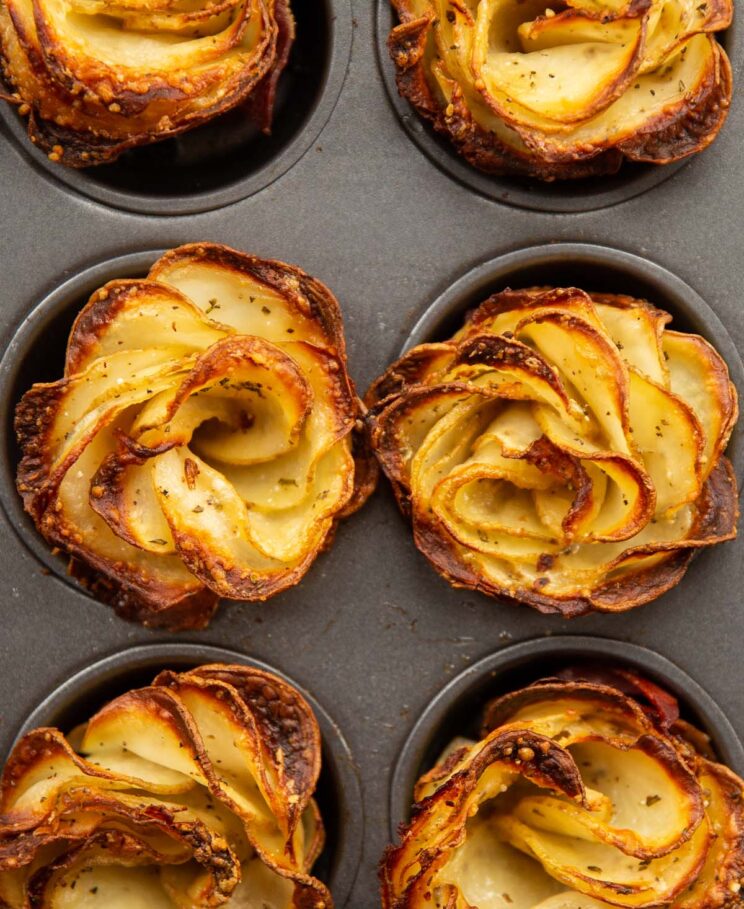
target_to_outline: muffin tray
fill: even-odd
[[[744,322],[740,317],[744,254],[744,181],[741,175],[744,103],[737,94],[727,125],[711,149],[686,164],[661,171],[637,168],[598,182],[543,187],[483,177],[465,168],[394,95],[384,41],[391,19],[386,0],[296,0],[300,40],[287,78],[273,138],[244,133],[231,117],[171,143],[127,155],[116,166],[85,174],[55,168],[29,146],[14,112],[2,110],[0,321],[4,352],[0,370],[0,578],[0,752],[4,757],[22,727],[52,722],[70,726],[96,703],[167,668],[223,659],[257,662],[281,673],[310,694],[323,730],[325,759],[320,798],[331,836],[317,873],[332,885],[338,909],[378,907],[376,864],[405,814],[413,778],[450,734],[468,731],[485,699],[512,683],[533,679],[569,662],[617,660],[637,666],[681,695],[688,713],[709,729],[723,758],[744,774],[744,689],[739,682],[744,626],[744,543],[741,539],[699,554],[681,584],[657,601],[626,614],[563,621],[448,587],[418,554],[385,480],[365,509],[341,526],[335,542],[298,587],[264,604],[224,604],[207,631],[171,635],[126,624],[76,586],[25,518],[13,488],[17,452],[11,426],[14,403],[31,382],[60,376],[67,330],[86,295],[112,277],[142,275],[160,251],[189,241],[212,241],[298,265],[330,286],[343,307],[352,375],[362,390],[408,345],[445,334],[469,308],[495,289],[544,282],[643,295],[675,315],[673,327],[699,331],[721,351],[744,394]],[[744,441],[741,428],[729,448],[740,478],[744,475]],[[741,35],[733,28],[724,39],[735,65],[742,59]]]

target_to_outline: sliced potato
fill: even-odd
[[[17,408],[17,428],[23,452],[17,483],[26,505],[46,539],[73,555],[88,573],[86,580],[101,597],[114,602],[126,617],[169,627],[199,627],[207,623],[220,595],[236,599],[263,599],[299,581],[324,546],[341,516],[361,506],[375,482],[374,464],[363,446],[351,444],[362,411],[346,369],[342,324],[337,302],[324,285],[293,267],[201,243],[172,251],[157,262],[146,280],[114,281],[95,293],[76,320],[68,344],[65,379],[31,389]]]
[[[389,46],[396,67],[399,92],[476,167],[491,173],[525,175],[548,181],[615,173],[624,158],[664,164],[700,151],[712,142],[726,119],[732,92],[730,63],[714,34],[730,25],[734,8],[731,0],[699,4],[689,0],[581,0],[549,4],[528,0],[516,4],[495,0],[391,0],[401,22],[390,33]]]
[[[118,909],[153,907],[160,909],[195,909],[226,905],[288,909],[303,906],[332,909],[331,893],[310,872],[325,842],[322,819],[313,797],[320,772],[321,744],[317,722],[306,700],[290,684],[268,672],[245,666],[213,664],[182,673],[162,672],[149,687],[127,692],[105,706],[69,739],[56,729],[36,729],[19,740],[4,769],[0,789],[0,897],[9,909],[26,909],[30,905],[53,909],[80,909],[103,904]]]
[[[723,451],[737,417],[736,395],[722,359],[701,337],[665,330],[670,317],[645,301],[608,294],[589,295],[577,289],[532,289],[495,294],[474,311],[450,341],[414,348],[373,385],[369,393],[371,443],[405,513],[411,517],[417,546],[449,582],[530,605],[544,612],[572,616],[595,610],[616,612],[632,608],[660,595],[680,580],[695,549],[734,537],[738,510],[735,479]]]

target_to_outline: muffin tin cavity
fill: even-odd
[[[387,45],[388,35],[398,20],[388,0],[376,0],[376,37],[379,65],[389,100],[404,130],[416,146],[442,171],[475,192],[491,200],[519,208],[537,211],[563,213],[596,211],[629,200],[661,184],[684,168],[692,159],[688,158],[666,165],[659,165],[625,162],[615,175],[545,182],[517,177],[490,175],[480,171],[461,158],[447,137],[440,136],[397,92],[394,68]],[[731,59],[735,80],[740,71],[741,43],[735,21],[729,29],[718,34],[718,40]],[[715,146],[703,152],[705,156],[716,155]]]
[[[740,775],[744,769],[744,748],[727,718],[712,698],[685,672],[665,657],[637,645],[601,638],[578,636],[558,636],[545,639],[529,641],[505,648],[475,663],[454,679],[433,698],[416,723],[405,743],[393,771],[390,793],[390,813],[391,835],[395,837],[398,824],[409,819],[415,783],[422,774],[434,766],[445,747],[457,736],[477,737],[484,707],[493,698],[524,687],[568,667],[596,666],[629,668],[663,687],[678,698],[684,718],[701,728],[710,736],[714,750],[721,761]]]
[[[298,162],[316,140],[336,105],[347,72],[352,38],[352,19],[349,0],[325,0],[311,4],[300,2],[292,5],[298,31],[287,68],[280,79],[271,135],[263,134],[240,107],[202,126],[167,141],[126,152],[116,162],[78,171],[53,163],[27,140],[24,122],[9,104],[0,105],[0,115],[7,129],[28,156],[50,176],[83,195],[116,208],[148,214],[175,215],[209,211],[243,199],[268,186]]]
[[[361,789],[349,748],[339,728],[321,705],[308,692],[279,670],[239,653],[218,647],[190,644],[157,644],[136,647],[109,656],[76,673],[54,690],[30,715],[19,732],[18,738],[35,728],[53,725],[66,732],[87,719],[107,702],[131,689],[147,685],[162,670],[184,671],[206,663],[243,664],[274,673],[299,690],[309,703],[318,721],[322,739],[322,769],[316,796],[326,829],[326,845],[312,872],[331,889],[337,909],[344,909],[358,870],[364,828]]]

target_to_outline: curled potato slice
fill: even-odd
[[[180,909],[226,905],[289,909],[308,906],[333,909],[328,889],[310,874],[324,842],[322,819],[313,797],[320,770],[320,737],[316,719],[304,698],[289,684],[270,673],[249,667],[215,664],[180,673],[165,671],[147,688],[130,691],[103,707],[90,721],[67,738],[55,728],[34,730],[20,740],[4,768],[0,790],[0,904],[11,909],[84,909],[88,907]]]
[[[276,84],[287,63],[294,36],[294,22],[288,0],[199,0],[169,4],[156,0],[108,3],[97,0],[11,0],[0,7],[0,49],[8,91],[3,94],[27,115],[30,140],[55,160],[76,168],[110,162],[127,149],[181,134],[243,103],[260,128],[268,131],[272,120]]]
[[[201,627],[208,621],[219,597],[262,600],[298,582],[330,538],[339,519],[361,505],[376,481],[371,459],[354,437],[362,410],[346,369],[342,324],[336,300],[323,285],[293,267],[240,254],[222,247],[199,245],[173,250],[156,263],[148,279],[112,282],[94,294],[73,325],[68,344],[64,379],[30,389],[18,406],[16,426],[23,453],[17,482],[26,508],[47,540],[71,554],[96,592],[127,617],[167,627]]]
[[[711,143],[725,121],[732,94],[731,65],[714,34],[730,25],[734,6],[729,0],[698,4],[683,0],[602,0],[568,0],[567,4],[526,0],[517,4],[498,0],[390,0],[400,20],[388,38],[400,92],[471,164],[490,173],[522,175],[547,180],[612,174],[624,159],[664,164],[700,151]]]
[[[669,714],[654,710],[657,695],[670,700],[664,692],[636,677],[601,670],[594,674],[637,692],[641,701],[599,681],[549,680],[502,697],[487,706],[481,741],[455,740],[436,765],[417,782],[413,820],[401,829],[401,843],[389,849],[380,867],[384,909],[413,909],[435,906],[445,909],[599,909],[612,906],[716,909],[737,904],[742,871],[741,806],[744,784],[736,775],[696,749],[694,743],[705,738]]]
[[[591,296],[577,289],[506,291],[484,302],[450,341],[413,348],[374,383],[368,394],[370,441],[406,515],[411,517],[416,545],[449,582],[569,617],[594,610],[620,612],[652,600],[679,582],[694,551],[735,536],[738,515],[736,485],[731,466],[723,453],[737,417],[737,396],[722,358],[700,337],[665,329],[670,316],[642,300],[604,294]]]

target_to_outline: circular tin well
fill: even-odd
[[[39,726],[55,726],[67,732],[89,718],[107,702],[133,688],[147,685],[163,669],[182,671],[207,663],[233,663],[247,665],[275,674],[299,690],[309,703],[318,721],[322,739],[322,768],[316,795],[326,829],[326,846],[312,872],[331,889],[337,909],[345,906],[356,876],[362,848],[364,823],[361,790],[357,772],[350,750],[338,726],[314,697],[281,671],[240,653],[214,646],[191,644],[155,644],[139,646],[111,655],[78,672],[53,691],[28,717],[17,737]]]
[[[398,824],[409,819],[414,784],[420,775],[433,767],[447,744],[456,736],[478,737],[478,729],[484,707],[492,698],[520,688],[567,667],[601,663],[602,667],[617,666],[635,669],[679,698],[683,716],[710,735],[716,753],[725,764],[739,774],[744,774],[744,748],[727,718],[712,698],[684,671],[665,657],[635,644],[587,636],[557,636],[529,641],[508,647],[488,656],[469,667],[445,686],[428,705],[413,728],[402,749],[391,778],[390,801],[391,834],[395,839]]]
[[[209,211],[243,199],[265,188],[291,168],[315,142],[336,105],[348,69],[353,29],[350,0],[321,0],[316,4],[302,1],[292,4],[298,30],[288,66],[279,82],[276,108],[271,134],[267,137],[254,126],[240,107],[178,137],[129,151],[110,164],[79,170],[52,163],[44,153],[33,147],[26,134],[25,123],[10,105],[0,104],[0,115],[6,127],[27,156],[48,175],[89,198],[120,209],[147,214],[174,215]]]
[[[388,35],[398,20],[389,0],[377,0],[376,27],[379,64],[389,99],[407,135],[430,160],[444,172],[470,189],[494,201],[529,210],[560,213],[585,212],[608,207],[633,198],[662,183],[678,172],[696,156],[667,165],[659,165],[625,162],[616,175],[575,180],[558,180],[552,183],[520,177],[490,175],[477,169],[460,156],[447,138],[438,134],[397,91],[395,71],[387,46]],[[741,53],[734,24],[718,38],[731,59],[734,72],[738,73]],[[709,150],[705,154],[716,153]]]

